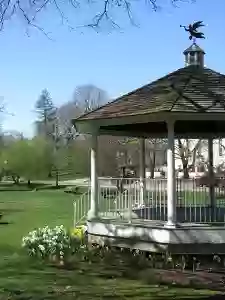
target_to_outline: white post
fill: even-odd
[[[167,226],[172,226],[173,228],[176,224],[176,184],[175,169],[175,165],[174,144],[174,121],[169,121],[171,122],[167,122],[168,134],[168,139],[167,160]]]
[[[208,141],[208,155],[209,167],[208,171],[209,173],[209,180],[210,178],[209,185],[210,202],[211,208],[211,221],[215,221],[215,209],[216,205],[215,200],[215,187],[214,183],[215,183],[214,177],[213,160],[213,138],[209,138]]]
[[[91,197],[91,205],[90,209],[88,213],[88,220],[93,219],[98,217],[98,185],[97,166],[97,135],[95,134],[96,135],[92,135],[91,154]]]
[[[145,140],[146,139],[142,138],[140,140],[140,205],[143,205],[145,203],[146,189],[146,179],[145,181],[146,175],[146,170],[145,165],[146,167],[145,158]]]

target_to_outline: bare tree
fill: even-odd
[[[200,139],[196,140],[190,139],[178,139],[176,144],[175,145],[175,159],[180,159],[181,161],[183,170],[184,178],[188,179],[189,177],[189,168],[195,165],[197,156],[201,154],[202,147],[204,143],[204,141]]]
[[[154,174],[156,166],[164,166],[162,165],[166,162],[165,155],[167,147],[167,140],[165,139],[153,138],[151,139],[147,139],[146,148],[146,156],[147,154],[146,160],[148,163],[150,171],[150,178],[154,179]]]
[[[83,85],[76,87],[72,97],[72,100],[64,104],[58,108],[59,124],[60,132],[64,132],[64,136],[68,139],[76,137],[77,133],[75,129],[71,123],[71,120],[83,114],[93,110],[109,102],[109,98],[106,92],[99,88],[94,85],[89,84],[87,85]]]
[[[224,138],[218,138],[220,139],[215,139],[213,142],[216,147],[214,151],[218,151],[217,155],[218,155],[220,159],[219,160],[219,161],[213,163],[217,164],[215,165],[217,172],[222,172],[220,171],[224,172],[225,168],[225,149]],[[207,158],[207,162],[208,164],[208,160]]]
[[[67,143],[76,138],[77,134],[77,133],[74,127],[71,122],[71,120],[77,117],[82,114],[82,112],[80,108],[72,101],[70,101],[62,105],[58,108],[58,123],[60,132],[63,134],[65,142]]]
[[[109,101],[109,97],[105,91],[93,85],[89,84],[87,85],[83,85],[76,87],[76,88],[73,95],[73,103],[80,109],[82,113],[89,112],[105,104]]]
[[[118,158],[121,148],[118,142],[119,137],[102,135],[104,136],[99,136],[98,142],[99,150],[99,158],[98,156],[99,162],[98,160],[99,166],[98,164],[99,170],[99,175],[102,176],[110,176],[119,177],[119,160]]]
[[[149,166],[150,172],[150,177],[154,179],[154,174],[156,166],[160,166],[161,167],[165,162],[165,155],[167,147],[167,141],[166,139],[154,138],[149,138],[151,139],[146,139],[146,143],[145,145],[146,150],[145,152],[146,166]],[[126,138],[118,140],[119,144],[124,145],[122,153],[123,151],[124,164],[127,165],[130,159],[134,163],[132,164],[139,166],[139,151],[140,153],[139,144],[139,139],[135,138]]]
[[[76,11],[79,7],[79,11],[83,8],[89,7],[92,13],[92,16],[90,22],[84,26],[93,28],[97,28],[105,21],[109,22],[115,27],[119,27],[112,15],[117,11],[121,11],[125,13],[133,24],[134,22],[133,14],[139,7],[133,8],[131,0],[106,0],[94,2],[75,0],[64,1],[52,0],[5,0],[0,0],[0,30],[2,30],[6,21],[10,20],[13,17],[17,17],[21,18],[25,21],[28,26],[32,26],[36,28],[46,34],[44,30],[38,23],[37,19],[38,15],[42,13],[45,9],[52,10],[56,10],[63,24],[66,24],[70,29],[74,29],[65,13],[65,6],[69,4],[70,7]],[[139,0],[140,5],[145,4],[150,5],[154,12],[162,8],[166,4],[159,5],[166,1],[154,0],[147,0],[147,2],[143,0]],[[172,5],[176,7],[178,3],[185,2],[193,2],[196,0],[169,0]],[[95,11],[95,5],[98,13],[92,12]]]
[[[83,85],[76,87],[72,97],[72,100],[60,106],[57,111],[57,131],[60,136],[60,145],[63,145],[63,148],[68,150],[64,154],[68,156],[64,158],[66,159],[69,169],[72,169],[72,155],[73,151],[72,150],[75,144],[83,145],[83,151],[86,153],[84,150],[89,144],[89,136],[79,134],[74,127],[71,120],[100,106],[108,102],[109,100],[107,93],[103,90],[93,85]],[[109,145],[102,143],[101,145],[102,151],[104,146],[109,150]],[[107,149],[103,152],[105,153],[104,158],[106,155]],[[101,161],[104,161],[103,157],[101,157]]]

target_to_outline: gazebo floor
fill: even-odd
[[[88,238],[90,243],[104,244],[108,244],[115,246],[154,252],[164,252],[166,251],[179,254],[185,253],[190,254],[225,254],[225,227],[220,225],[210,224],[184,223],[179,223],[174,227],[168,227],[165,221],[156,221],[140,219],[139,218],[133,219],[131,223],[128,223],[128,221],[117,218],[110,218],[108,217],[87,221]]]

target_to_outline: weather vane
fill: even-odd
[[[205,39],[204,33],[198,31],[198,30],[200,27],[204,27],[203,21],[198,21],[192,24],[190,24],[187,26],[180,25],[180,27],[184,28],[185,30],[185,31],[189,32],[189,39],[192,40],[193,38],[194,42],[197,38],[204,39]]]

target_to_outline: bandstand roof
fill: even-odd
[[[219,73],[208,68],[191,65],[180,69],[123,96],[93,111],[81,116],[73,121],[79,132],[92,133],[98,130],[99,134],[104,134],[146,137],[163,137],[167,135],[167,126],[166,122],[171,119],[175,121],[175,136],[179,137],[206,138],[210,135],[214,137],[225,137],[225,75]]]

